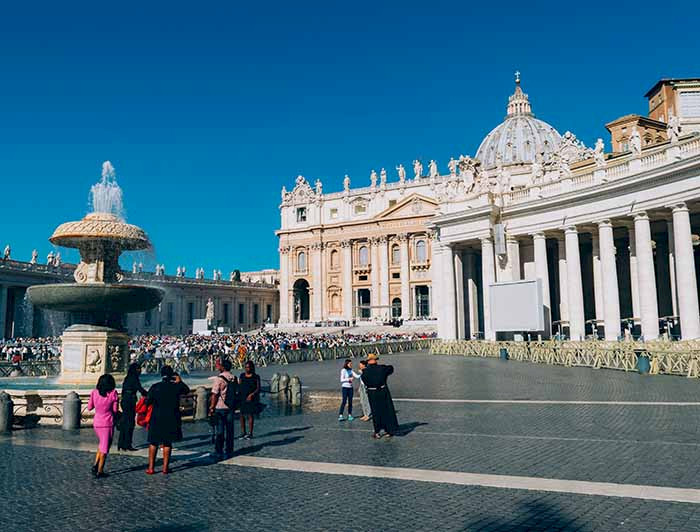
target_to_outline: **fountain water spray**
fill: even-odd
[[[112,214],[118,217],[121,221],[125,221],[123,202],[122,191],[117,183],[115,170],[110,161],[105,161],[102,165],[101,181],[91,187],[90,196],[90,204],[93,212]]]

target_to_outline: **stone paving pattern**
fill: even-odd
[[[213,463],[208,453],[211,447],[206,423],[186,424],[186,439],[176,447],[193,455],[176,459],[171,477],[144,475],[145,461],[141,456],[112,454],[107,462],[111,477],[98,481],[89,476],[90,453],[42,447],[47,444],[89,449],[96,445],[91,428],[68,433],[55,429],[31,429],[0,438],[0,485],[3,495],[0,531],[49,530],[461,530],[700,530],[700,505],[604,497],[268,470]],[[401,402],[396,404],[405,434],[390,441],[372,441],[370,425],[359,421],[338,423],[335,411],[277,416],[272,409],[257,424],[256,439],[245,443],[237,439],[237,453],[251,456],[538,477],[700,488],[698,406],[463,404]],[[602,370],[562,368],[492,360],[402,355],[390,357],[398,372],[390,382],[395,397],[438,398],[697,401],[698,381],[675,377],[649,377]],[[287,366],[285,371],[302,375],[305,387],[335,389],[340,362]],[[136,442],[143,445],[145,431],[137,429]]]

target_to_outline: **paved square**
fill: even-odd
[[[97,482],[88,473],[95,438],[90,428],[70,434],[56,429],[32,429],[0,438],[0,486],[5,496],[0,521],[1,530],[497,530],[700,530],[700,443],[697,422],[700,411],[697,381],[675,377],[651,377],[600,370],[556,367],[494,360],[406,354],[384,358],[397,369],[390,383],[405,434],[390,441],[373,442],[369,425],[360,421],[337,423],[335,410],[278,415],[270,408],[257,424],[255,440],[237,443],[237,456],[228,462],[213,463],[207,424],[187,423],[185,440],[176,447],[175,473],[168,477],[145,475],[145,450],[131,455],[112,454],[107,464],[112,476]],[[340,361],[285,366],[281,371],[301,375],[306,391],[336,391]],[[143,445],[144,430],[137,430],[136,443]],[[264,378],[281,368],[264,368]]]

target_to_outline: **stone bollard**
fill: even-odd
[[[14,404],[9,395],[5,392],[0,392],[0,433],[9,432],[12,430],[13,411]]]
[[[63,402],[63,422],[62,426],[63,430],[79,429],[81,421],[81,401],[77,393],[71,390],[66,396]]]
[[[290,381],[291,402],[292,406],[301,406],[302,402],[302,385],[299,376],[293,376]]]
[[[271,399],[275,400],[279,399],[278,394],[279,396],[279,391],[280,387],[279,384],[280,376],[278,373],[274,373],[270,380],[270,393]]]
[[[278,396],[280,400],[285,400],[285,402],[289,402],[289,384],[290,380],[289,375],[285,373],[280,376],[279,381],[279,392]]]
[[[196,400],[194,418],[196,420],[203,420],[208,418],[208,414],[209,404],[208,398],[209,394],[206,388],[201,386],[196,388],[195,393]]]

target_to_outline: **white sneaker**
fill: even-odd
[[[339,415],[338,420],[339,421],[344,421],[344,419],[343,415]]]

